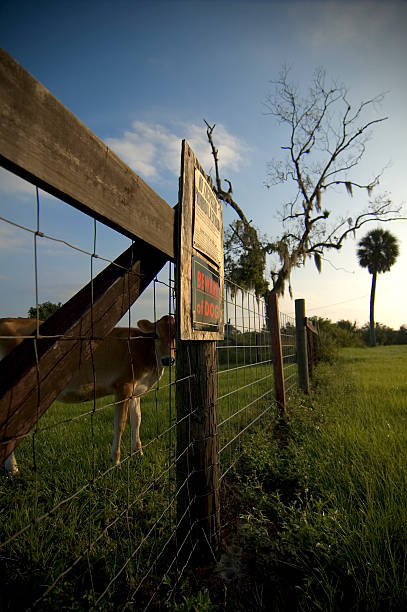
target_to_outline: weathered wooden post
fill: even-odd
[[[286,400],[283,362],[282,345],[281,338],[280,321],[278,299],[275,292],[270,292],[268,299],[269,314],[273,361],[275,391],[275,395],[279,418],[286,418]]]
[[[313,335],[310,329],[307,324],[307,319],[305,319],[305,325],[307,353],[308,369],[309,378],[311,381],[313,374],[313,364],[314,366],[313,357]]]
[[[317,341],[319,334],[318,328],[307,318],[305,318],[305,323],[307,342],[307,350],[309,378],[311,379],[313,375],[313,369],[317,364],[318,358],[318,354]]]
[[[177,425],[177,521],[178,525],[177,544],[182,556],[186,557],[194,549],[193,559],[204,561],[213,560],[212,553],[217,554],[220,524],[219,489],[219,466],[217,424],[217,387],[216,342],[209,341],[197,342],[180,340],[177,344],[177,356],[176,377],[179,381],[176,387]]]
[[[302,390],[307,393],[309,392],[309,373],[308,366],[307,343],[307,337],[305,313],[305,299],[296,299],[295,302],[296,337],[297,353],[297,361],[299,385]]]
[[[224,338],[223,287],[223,241],[222,208],[188,143],[183,141],[179,204],[179,230],[177,250],[177,344],[176,367],[177,447],[177,542],[178,554],[187,561],[201,564],[213,559],[219,547],[220,529],[219,478],[219,462],[217,420],[217,373],[216,340]]]

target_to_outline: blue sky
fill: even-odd
[[[283,63],[290,65],[292,77],[301,86],[307,85],[315,68],[322,66],[332,78],[346,84],[355,103],[385,91],[389,92],[377,113],[390,118],[375,131],[358,174],[367,181],[387,165],[380,189],[389,191],[395,204],[406,202],[407,124],[406,34],[407,2],[256,2],[228,0],[185,1],[29,2],[3,0],[0,6],[1,45],[98,136],[111,147],[171,205],[176,204],[181,140],[187,138],[207,172],[213,168],[202,118],[217,124],[214,135],[219,145],[222,175],[232,180],[235,198],[262,232],[275,237],[280,230],[277,212],[287,193],[281,188],[266,190],[267,162],[280,154],[287,137],[284,131],[266,112],[264,101]],[[318,274],[312,263],[292,274],[294,297],[306,298],[308,315],[357,320],[360,325],[367,321],[370,275],[356,264],[356,242],[349,240],[343,250],[324,261],[322,274]],[[23,316],[33,303],[32,235],[2,222],[0,226],[0,316]],[[90,257],[53,241],[39,243],[39,300],[64,301],[90,277]],[[391,272],[378,277],[376,320],[396,327],[407,322],[407,222],[400,221],[385,225],[401,240],[401,255]],[[92,250],[93,224],[88,218],[45,194],[40,194],[40,229],[88,251]],[[1,215],[28,227],[36,227],[34,188],[0,172]],[[109,259],[115,257],[128,243],[97,224],[97,252]],[[340,193],[325,202],[347,216],[368,203],[359,193],[352,199]],[[136,316],[152,316],[151,295],[136,307]],[[280,309],[292,314],[293,302],[285,296]],[[225,210],[225,223],[235,219],[230,210]]]

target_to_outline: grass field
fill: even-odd
[[[131,453],[130,427],[126,427],[122,442],[122,465],[111,469],[109,458],[113,434],[113,398],[69,405],[55,402],[39,422],[37,430],[20,444],[16,454],[21,476],[15,480],[0,478],[0,570],[2,577],[0,610],[24,610],[42,597],[38,605],[39,610],[71,609],[86,610],[94,605],[97,610],[117,610],[134,600],[143,608],[161,580],[163,568],[168,567],[175,556],[172,540],[176,521],[175,485],[176,417],[173,382],[176,371],[167,369],[158,388],[143,397],[141,436],[145,456]],[[236,372],[225,372],[226,365],[219,376],[219,441],[221,449],[221,471],[225,472],[241,453],[242,439],[236,435],[273,404],[273,381],[271,364],[240,367]]]
[[[318,365],[309,397],[293,390],[290,399],[290,420],[287,426],[276,426],[270,365],[253,365],[227,374],[224,366],[219,376],[219,439],[224,492],[222,514],[233,571],[227,582],[220,581],[218,571],[200,585],[193,573],[181,583],[181,595],[165,604],[162,595],[174,584],[171,571],[152,607],[185,610],[362,611],[407,610],[407,346],[341,350],[340,362]],[[142,400],[144,458],[131,454],[129,427],[122,442],[123,462],[119,468],[109,469],[109,457],[113,427],[113,406],[102,408],[103,402],[69,406],[55,404],[40,421],[39,430],[21,443],[17,455],[22,476],[16,481],[0,479],[1,543],[12,537],[8,545],[0,545],[1,594],[0,609],[25,610],[52,585],[52,589],[41,601],[37,609],[112,610],[142,608],[155,591],[174,556],[171,539],[175,523],[175,428],[174,390],[169,385],[168,370],[159,390],[149,394]],[[264,413],[255,430],[249,424]],[[235,437],[240,430],[245,430],[244,437]]]
[[[364,610],[369,612],[407,609],[407,346],[390,346],[371,349],[342,349],[339,363],[333,365],[319,364],[314,382],[314,390],[308,398],[300,395],[292,399],[290,425],[271,445],[267,433],[261,432],[254,435],[236,475],[236,489],[242,492],[241,505],[240,543],[250,560],[256,559],[253,570],[248,570],[242,580],[238,600],[231,601],[230,608],[245,609],[238,604],[251,593],[255,600],[252,610]]]

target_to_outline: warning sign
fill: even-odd
[[[221,302],[220,297],[220,279],[219,274],[204,261],[194,255],[192,258],[192,323],[193,329],[200,330],[219,331]]]
[[[211,186],[199,170],[195,167],[195,196],[194,217],[193,240],[193,247],[207,256],[219,266],[221,265],[223,257],[222,230],[222,210],[221,205],[215,195]]]
[[[178,235],[176,243],[177,305],[176,311],[177,321],[177,339],[183,341],[215,341],[224,339],[224,267],[222,207],[215,194],[211,182],[185,139],[182,144],[181,173],[179,184]]]

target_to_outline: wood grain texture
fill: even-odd
[[[162,251],[170,257],[174,258],[174,210],[65,107],[44,87],[0,47],[0,165],[131,238],[138,237]]]
[[[177,500],[177,515],[178,519],[177,538],[178,550],[182,557],[188,558],[191,540],[197,546],[190,563],[213,560],[211,550],[217,552],[219,543],[220,521],[219,480],[219,463],[217,428],[217,377],[216,340],[224,338],[223,302],[224,282],[223,259],[219,270],[220,282],[220,332],[199,331],[192,329],[192,305],[191,276],[192,256],[196,255],[216,270],[215,264],[193,247],[193,235],[195,188],[195,167],[206,176],[198,161],[187,142],[183,140],[179,201],[177,258],[177,323],[178,337],[177,344],[176,377],[178,383],[176,387],[177,427],[177,489],[179,493]],[[183,549],[184,541],[188,545]]]
[[[224,270],[223,261],[218,271],[220,278],[220,313],[219,332],[193,330],[192,326],[191,267],[192,255],[197,255],[211,266],[216,268],[213,263],[201,253],[194,249],[192,245],[192,240],[194,205],[194,171],[197,167],[202,174],[206,175],[188,143],[184,139],[182,149],[182,156],[179,200],[180,206],[180,213],[178,219],[178,248],[177,284],[179,295],[177,318],[178,337],[182,340],[219,340],[224,338],[224,315],[223,308],[224,286]]]
[[[111,330],[167,261],[167,256],[139,241],[128,249],[69,301],[65,304],[49,319],[40,326],[38,340],[26,339],[1,361],[0,410],[0,463],[12,452],[69,382],[75,372],[83,361],[89,359],[99,343]]]
[[[318,344],[319,330],[306,316],[305,321],[307,344],[308,368],[309,378],[311,379],[313,375],[313,370],[317,363],[318,359]]]
[[[319,334],[318,328],[313,324],[311,320],[309,320],[306,316],[305,320],[305,324],[307,328],[308,329],[314,334],[318,336]]]
[[[193,542],[197,544],[194,560],[213,560],[208,542],[215,553],[218,548],[220,527],[219,464],[217,422],[217,382],[216,341],[182,341],[177,343],[176,377],[179,382],[176,387],[177,425],[177,488],[180,492],[177,503],[178,524],[177,537],[179,549],[187,536],[191,532]],[[184,553],[190,552],[188,539],[188,549]]]
[[[308,363],[307,340],[305,308],[305,303],[304,299],[295,299],[295,306],[296,336],[297,359],[298,375],[298,382],[299,386],[305,393],[309,393],[309,372]]]

